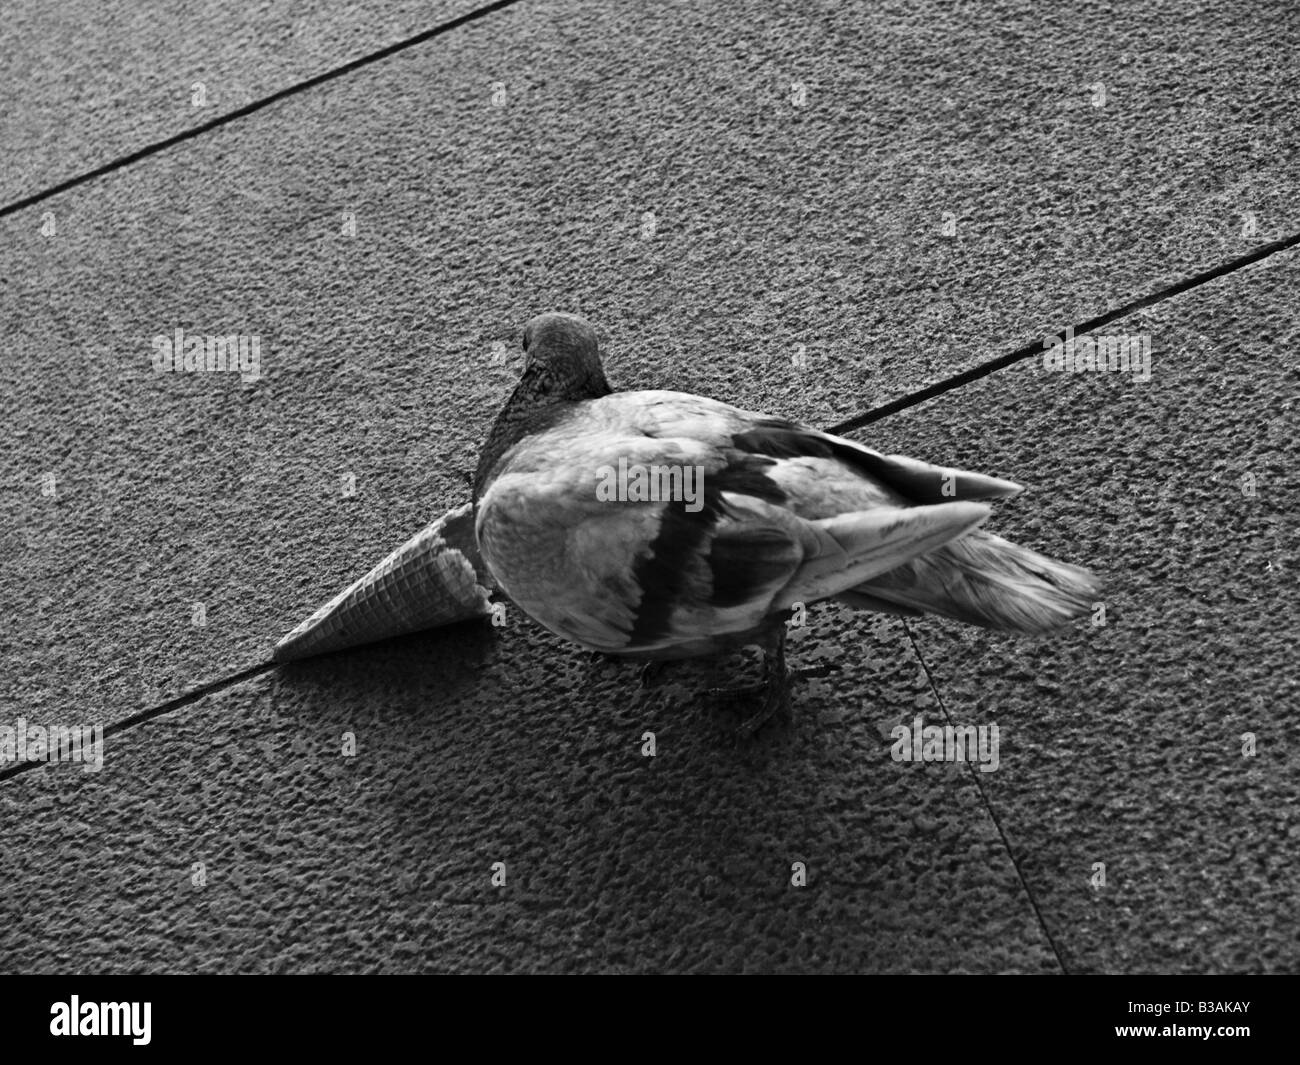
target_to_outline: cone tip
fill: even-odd
[[[285,662],[365,644],[393,636],[490,613],[489,578],[477,569],[477,545],[474,540],[470,503],[453,509],[395,551],[364,576],[338,593],[285,635],[274,645],[272,661]],[[418,618],[405,617],[411,627],[375,626],[374,604],[365,601],[378,594],[381,600],[393,595],[392,576],[398,566],[426,585],[424,595],[439,589],[443,599],[432,599],[436,609]],[[408,588],[406,601],[387,600],[385,608],[391,621],[395,612],[399,617],[411,608]]]

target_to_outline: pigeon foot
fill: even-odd
[[[639,673],[639,684],[642,689],[650,689],[658,686],[663,683],[663,674],[667,667],[666,661],[653,659],[644,663]]]
[[[759,710],[742,719],[735,729],[736,739],[751,740],[769,721],[778,716],[787,723],[792,719],[791,689],[794,679],[801,674],[789,670],[786,666],[784,650],[785,630],[783,625],[764,649],[763,679],[759,683],[737,687],[707,689],[706,694],[726,701],[759,700]]]

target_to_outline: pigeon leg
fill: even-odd
[[[741,721],[736,731],[740,738],[750,738],[775,716],[780,715],[788,721],[791,714],[791,685],[794,675],[787,668],[785,660],[786,629],[782,624],[763,646],[764,657],[763,678],[759,683],[742,687],[709,689],[709,694],[733,700],[749,697],[759,699],[759,710]]]
[[[666,660],[648,660],[642,664],[639,674],[640,688],[647,689],[659,686],[663,681],[663,674],[668,664]],[[592,666],[598,668],[613,663],[624,665],[627,661],[627,657],[600,651],[590,651],[588,659]]]
[[[646,689],[657,687],[662,681],[662,676],[667,664],[664,660],[651,659],[645,662],[640,671],[639,677],[640,687]]]

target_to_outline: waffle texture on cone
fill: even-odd
[[[280,640],[275,649],[275,660],[284,661],[340,650],[488,614],[489,610],[488,580],[475,543],[472,507],[468,503],[444,515],[376,565],[371,571],[338,594]]]

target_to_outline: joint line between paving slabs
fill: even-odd
[[[1072,326],[1075,335],[1085,334],[1135,312],[1182,294],[1300,244],[1300,232],[1262,246],[1246,254],[1184,279],[1157,291],[1134,299],[1112,310]],[[1043,351],[1043,340],[1036,340],[1022,347],[920,390],[903,396],[884,405],[831,427],[826,432],[839,435],[864,427],[891,415],[983,378]]]
[[[111,173],[261,110],[273,104],[377,62],[491,14],[515,5],[522,0],[497,0],[404,40],[396,42],[296,83],[197,126],[182,131],[0,208],[1,219],[61,193]]]
[[[980,778],[975,762],[968,762],[968,768],[985,808],[995,827],[1016,873],[1018,879],[1029,900],[1035,916],[1062,973],[1070,974],[1060,950],[1044,918],[1037,901],[1023,872]],[[913,633],[906,619],[901,619],[914,653],[924,672],[928,685],[938,704],[945,720],[950,727],[956,728]]]
[[[273,669],[278,663],[272,661],[261,663],[230,675],[211,681],[151,708],[147,708],[125,718],[104,726],[103,735],[105,739],[177,709],[193,704],[208,696]],[[21,773],[50,763],[43,761],[21,761],[0,771],[0,783]]]

